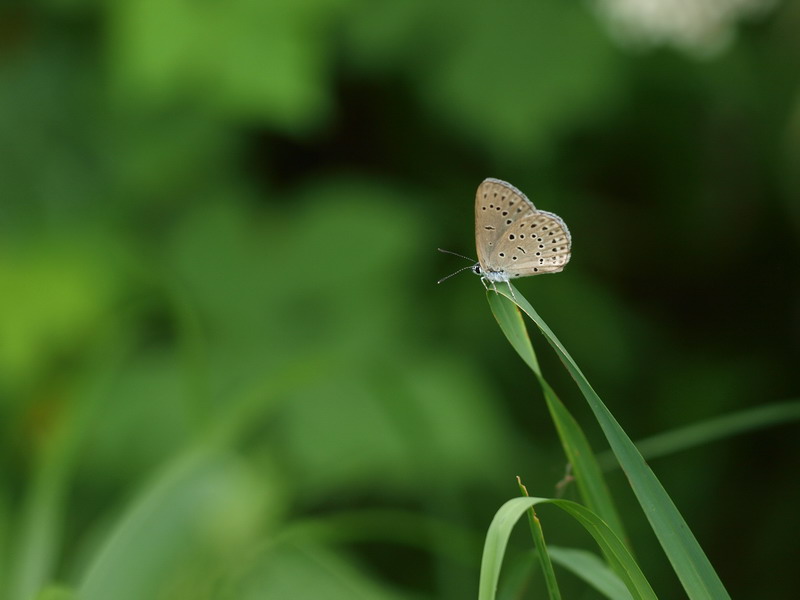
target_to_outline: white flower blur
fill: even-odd
[[[614,38],[623,44],[643,47],[669,45],[697,56],[713,56],[724,50],[734,37],[736,21],[747,17],[764,13],[775,5],[778,0],[593,0],[598,13],[607,24]]]

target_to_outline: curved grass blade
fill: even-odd
[[[641,454],[648,460],[672,454],[707,443],[756,430],[793,421],[800,420],[800,401],[793,400],[768,404],[705,420],[658,434],[636,442],[636,446]],[[605,469],[615,469],[619,465],[611,452],[605,452],[598,455],[598,463]]]
[[[94,366],[77,379],[71,400],[71,404],[63,419],[56,419],[52,431],[34,457],[31,482],[24,493],[23,506],[18,517],[17,536],[12,547],[8,548],[10,565],[6,582],[0,579],[0,596],[9,600],[29,600],[52,579],[58,560],[59,547],[62,542],[65,514],[65,499],[86,432],[92,426],[100,404],[105,399],[104,392],[108,383],[118,372],[129,347],[112,333],[86,362]]]
[[[561,442],[573,471],[581,496],[588,507],[603,518],[621,539],[626,539],[624,528],[591,447],[580,426],[543,377],[523,319],[518,308],[504,297],[490,292],[488,298],[491,309],[499,325],[511,344],[534,373],[542,389],[548,408],[557,430]]]
[[[198,576],[197,566],[209,559],[219,563],[226,552],[243,547],[266,506],[266,487],[234,454],[212,451],[190,451],[158,473],[133,501],[96,551],[79,583],[77,592],[81,600],[137,600],[143,598],[165,597],[165,591],[181,577]]]
[[[555,335],[530,304],[517,290],[512,293],[500,286],[498,293],[515,303],[531,318],[554,349],[583,394],[601,427],[635,494],[652,528],[690,599],[724,600],[730,597],[716,572],[672,500],[630,439],[591,386],[575,362]]]
[[[577,503],[565,500],[530,497],[520,497],[509,500],[497,512],[487,532],[482,559],[479,589],[479,600],[494,600],[505,550],[512,530],[519,519],[528,509],[539,504],[553,504],[568,513],[580,523],[595,540],[606,556],[610,557],[632,597],[636,600],[653,600],[657,597],[625,545],[601,518],[587,508]]]
[[[540,570],[532,555],[537,551],[533,550],[528,554],[520,553],[509,558],[503,569],[503,579],[499,583],[495,600],[519,600],[528,597],[530,588],[538,582]]]
[[[611,600],[631,600],[632,596],[618,575],[605,564],[602,559],[593,553],[585,550],[552,546],[548,546],[548,552],[553,563],[571,572],[577,577],[581,579],[607,598]]]

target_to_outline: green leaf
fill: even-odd
[[[565,568],[584,581],[606,597],[613,600],[628,600],[632,598],[630,593],[619,576],[604,563],[597,555],[584,550],[569,548],[564,548],[550,545],[547,550],[553,563]]]
[[[541,566],[549,596],[553,600],[560,600],[561,596],[553,568],[552,564],[544,538],[541,522],[536,514],[535,510],[532,505],[528,512],[529,523],[538,558]],[[518,482],[521,492],[527,497],[528,493],[526,488],[518,477]]]
[[[655,435],[636,442],[636,447],[647,460],[668,455],[690,448],[721,439],[767,427],[782,424],[800,419],[800,401],[794,400],[764,405],[705,420]],[[598,462],[603,468],[610,469],[619,466],[611,452],[598,455]]]
[[[530,497],[522,497],[509,500],[498,510],[488,530],[483,552],[479,590],[479,600],[494,600],[503,559],[510,534],[514,526],[525,511],[538,504],[552,504],[562,509],[579,522],[592,536],[603,551],[614,563],[627,588],[635,599],[656,599],[655,594],[624,543],[616,535],[602,519],[586,507],[571,501]]]
[[[28,600],[52,578],[58,561],[58,550],[62,543],[62,533],[66,510],[64,501],[81,445],[92,425],[100,404],[105,398],[101,392],[107,383],[117,372],[124,350],[112,342],[99,347],[92,362],[96,368],[75,379],[74,395],[70,400],[70,409],[51,431],[46,441],[32,458],[33,466],[30,484],[25,490],[22,505],[16,514],[16,536],[9,550],[10,566],[3,597],[12,600]]]
[[[602,429],[657,537],[689,597],[693,599],[718,599],[730,598],[728,593],[690,529],[666,491],[625,432],[600,399],[570,355],[544,321],[522,295],[509,285],[507,290],[502,287],[498,288],[498,293],[516,303],[534,322],[554,349],[583,394]]]
[[[600,515],[621,538],[625,539],[624,529],[603,476],[590,445],[580,426],[557,396],[543,376],[521,315],[515,305],[496,293],[489,293],[488,298],[491,309],[503,332],[523,359],[532,369],[542,388],[547,405],[568,459],[572,467],[579,490],[584,501],[593,511]]]
[[[226,453],[198,451],[177,458],[151,482],[110,530],[85,571],[78,589],[81,600],[133,600],[144,598],[168,597],[197,597],[197,588],[210,583],[203,578],[215,577],[225,561],[240,557],[262,525],[265,516],[276,513],[277,495],[264,480],[264,471],[256,473],[243,461]]]

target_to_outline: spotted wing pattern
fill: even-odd
[[[479,263],[484,272],[500,272],[514,278],[561,271],[571,258],[571,240],[569,231],[562,219],[553,213],[537,210],[527,197],[514,186],[496,179],[486,179],[479,187],[476,194],[476,243]]]

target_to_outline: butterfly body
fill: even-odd
[[[509,283],[513,278],[560,272],[571,258],[571,238],[568,228],[561,218],[550,212],[538,210],[522,192],[507,182],[489,177],[480,184],[476,193],[475,210],[477,262],[471,269],[485,281],[494,285],[499,282]]]
[[[481,276],[486,281],[497,283],[506,283],[510,281],[511,276],[503,270],[496,271],[484,270],[483,269],[478,262],[472,268],[473,272]]]

